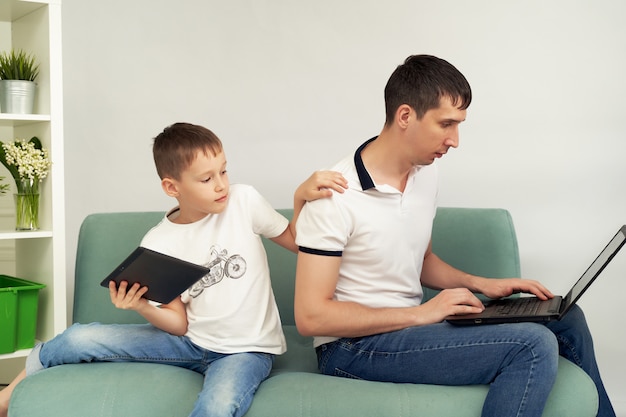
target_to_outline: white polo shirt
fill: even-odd
[[[436,213],[436,201],[438,185],[438,171],[435,164],[415,167],[409,175],[404,193],[387,184],[375,184],[363,164],[361,152],[374,138],[361,145],[354,156],[346,157],[331,169],[341,172],[348,181],[348,189],[342,194],[334,193],[332,198],[316,200],[305,205],[298,220],[296,241],[302,252],[325,256],[341,256],[342,260],[334,298],[339,301],[350,301],[374,308],[387,307],[406,307],[419,305],[423,295],[420,279],[424,256],[430,242],[433,220]],[[315,346],[334,341],[336,337],[315,337]]]

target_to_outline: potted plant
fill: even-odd
[[[39,65],[36,61],[34,56],[28,54],[22,50],[13,50],[9,52],[0,53],[0,111],[4,113],[28,114],[33,112],[35,90],[36,86],[35,81],[39,73]]]
[[[37,230],[39,226],[39,194],[40,185],[47,176],[51,163],[47,149],[43,147],[41,142],[37,137],[33,137],[29,140],[17,139],[11,142],[0,142],[0,163],[5,166],[15,181],[16,187],[15,201],[16,215],[16,230]],[[0,190],[6,191],[6,186],[0,186]]]

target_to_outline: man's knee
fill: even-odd
[[[533,323],[527,323],[528,330],[527,338],[529,349],[530,349],[535,361],[541,364],[545,372],[556,375],[558,367],[559,346],[556,335],[546,327],[542,325]]]

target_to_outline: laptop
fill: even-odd
[[[189,262],[142,247],[138,247],[117,267],[101,282],[101,286],[108,288],[109,282],[114,280],[118,286],[122,280],[129,282],[129,287],[138,282],[143,286],[147,286],[148,290],[143,297],[163,304],[169,303],[204,276],[209,273],[210,268]]]
[[[517,298],[510,298],[485,301],[485,309],[482,313],[453,316],[445,318],[450,323],[456,325],[477,325],[522,322],[545,322],[561,319],[579,299],[605,268],[626,242],[626,226],[624,224],[564,297],[556,296],[552,299],[543,301],[534,296],[524,296]]]

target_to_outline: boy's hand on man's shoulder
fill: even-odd
[[[305,181],[300,185],[296,191],[296,196],[305,201],[311,201],[332,196],[332,190],[341,193],[348,188],[347,181],[340,172],[332,171],[316,171]]]

